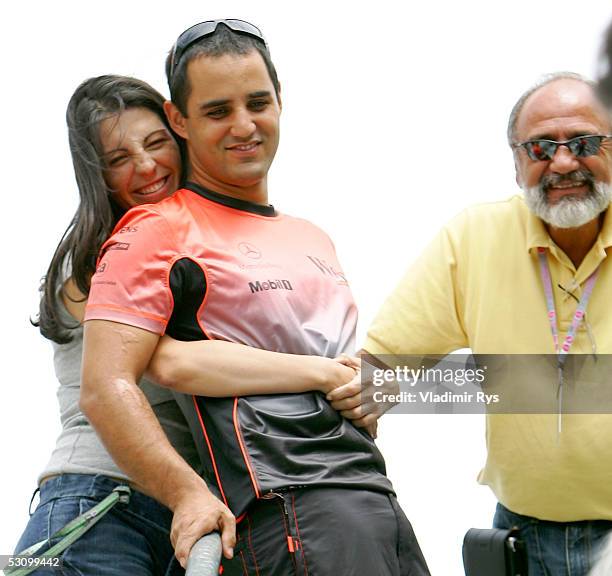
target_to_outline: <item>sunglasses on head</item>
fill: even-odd
[[[202,22],[194,25],[183,32],[178,38],[173,47],[171,60],[169,77],[172,79],[177,65],[187,49],[193,44],[201,39],[214,34],[219,24],[223,24],[235,32],[253,37],[262,42],[267,50],[267,44],[261,31],[254,25],[243,20],[235,19],[216,19]]]
[[[595,155],[599,152],[602,142],[607,139],[612,138],[612,135],[583,135],[564,141],[556,141],[544,139],[536,139],[520,143],[514,144],[513,148],[523,147],[526,151],[529,158],[535,161],[543,161],[552,160],[559,146],[566,146],[575,157],[586,157]]]

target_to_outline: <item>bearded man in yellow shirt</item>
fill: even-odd
[[[559,355],[561,367],[568,354],[612,353],[612,315],[610,311],[612,288],[612,216],[609,209],[612,187],[612,128],[607,111],[596,95],[594,84],[574,73],[556,73],[542,79],[519,99],[509,118],[508,139],[514,153],[516,179],[524,194],[507,200],[469,208],[445,226],[387,299],[370,329],[363,350],[370,355],[441,355],[467,347],[475,354],[516,354]],[[587,574],[597,544],[612,527],[612,414],[515,414],[509,413],[487,415],[487,460],[478,481],[490,486],[499,501],[494,523],[499,528],[519,527],[528,548],[530,576],[571,574],[575,576]],[[330,397],[334,406],[350,418],[365,420],[376,417],[362,405],[353,383],[336,390]]]

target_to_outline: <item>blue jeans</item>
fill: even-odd
[[[185,574],[175,559],[169,537],[172,515],[171,511],[142,493],[132,490],[129,505],[119,503],[85,534],[63,552],[63,570],[38,570],[33,573],[38,575],[69,576],[83,575],[118,576],[136,575],[141,576],[167,576]],[[45,481],[40,490],[40,501],[15,549],[15,554],[42,540],[46,540],[71,520],[90,509],[107,496],[120,483],[103,475],[64,474]],[[52,539],[48,546],[54,545],[58,540]]]
[[[526,542],[528,557],[528,576],[586,576],[596,559],[598,550],[612,529],[612,521],[600,520],[568,522],[556,522],[539,520],[535,518],[516,514],[498,503],[494,519],[494,527],[508,529],[516,525],[520,530],[522,539]]]

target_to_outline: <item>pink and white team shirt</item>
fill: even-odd
[[[350,290],[328,235],[309,222],[275,212],[273,206],[261,206],[222,196],[191,184],[159,204],[136,207],[128,212],[104,246],[92,283],[85,320],[102,319],[127,324],[183,340],[220,339],[274,351],[335,357],[344,352],[353,352],[357,312]],[[189,420],[209,481],[214,479],[221,495],[236,515],[242,512],[251,500],[271,490],[294,485],[335,485],[391,492],[382,457],[369,437],[335,412],[319,392],[217,399],[198,397],[183,398],[181,404]]]

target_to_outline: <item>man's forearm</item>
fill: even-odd
[[[122,379],[117,379],[111,382],[99,383],[92,382],[90,387],[84,387],[95,391],[82,395],[81,404],[83,410],[116,463],[126,474],[136,487],[172,509],[176,506],[177,500],[184,496],[185,492],[192,490],[207,490],[205,483],[175,450],[168,440],[148,401],[138,386],[133,382]]]
[[[85,387],[86,392],[82,397],[82,407],[119,467],[129,476],[135,487],[168,507],[173,513],[171,539],[176,555],[184,568],[188,555],[195,541],[204,534],[214,530],[221,532],[223,552],[227,558],[232,558],[235,541],[235,520],[229,509],[212,494],[205,483],[175,450],[169,442],[146,398],[134,381],[119,379],[106,382],[102,392],[94,392],[101,388],[90,381]]]
[[[107,321],[91,321],[85,323],[81,394],[81,407],[117,464],[141,490],[173,509],[184,493],[190,490],[207,490],[204,483],[176,451],[167,438],[148,401],[137,384],[159,340],[159,336],[150,332],[129,326]]]

